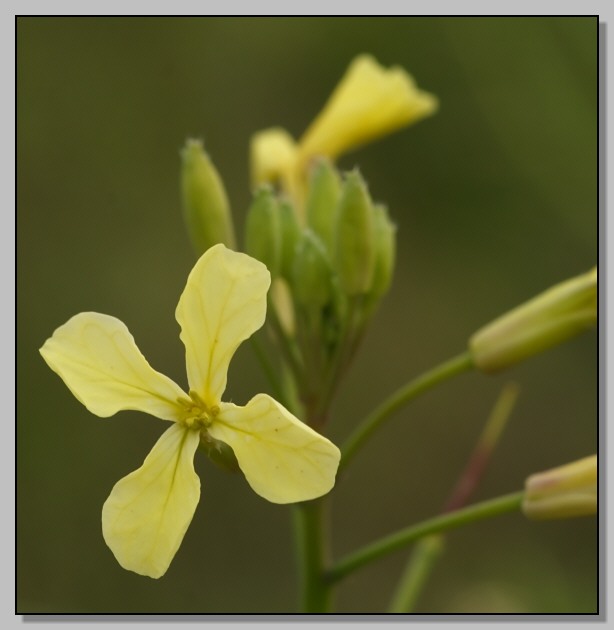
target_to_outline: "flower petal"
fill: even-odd
[[[176,401],[180,397],[186,397],[181,388],[170,379],[154,370],[148,363],[137,347],[131,334],[123,322],[111,316],[90,312],[75,315],[65,324],[59,327],[40,349],[41,354],[51,369],[59,375],[77,399],[85,405],[90,412],[102,417],[108,417],[121,410],[129,409],[142,411],[166,420],[178,420],[181,416],[181,408]]]
[[[213,437],[230,445],[249,484],[257,494],[274,503],[290,503],[313,499],[329,492],[333,486],[340,458],[340,451],[335,445],[296,418],[280,404],[268,395],[260,394],[250,400],[246,406],[239,407],[229,403],[222,403],[219,415],[208,431]]]
[[[193,458],[200,439],[199,433],[174,424],[160,438],[146,458],[142,466],[122,479],[115,485],[102,509],[102,528],[104,539],[123,568],[154,578],[159,578],[165,573],[178,549],[192,518],[200,497],[200,481],[194,470]]]
[[[190,388],[196,391],[208,406],[217,405],[226,386],[228,365],[238,345],[263,325],[266,314],[266,296],[270,283],[270,274],[262,263],[244,254],[231,251],[219,243],[203,254],[189,275],[186,287],[177,306],[176,317],[181,327],[181,338],[185,346],[188,378]]]
[[[306,131],[299,143],[300,154],[305,161],[316,155],[323,155],[333,158],[357,146],[392,132],[433,113],[437,107],[437,99],[432,95],[418,89],[412,77],[401,67],[384,68],[370,55],[360,55],[353,61],[321,112]]]

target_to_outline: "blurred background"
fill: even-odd
[[[166,576],[156,581],[120,569],[100,532],[100,510],[114,483],[140,464],[166,426],[155,418],[127,411],[105,420],[89,414],[43,361],[37,350],[56,327],[81,310],[112,314],[126,323],[151,365],[185,386],[185,366],[173,311],[195,259],[183,227],[179,195],[179,152],[187,137],[201,137],[225,181],[239,234],[250,198],[247,157],[250,134],[265,127],[282,124],[297,138],[312,120],[356,53],[370,52],[384,65],[400,64],[441,101],[437,115],[340,159],[343,169],[359,165],[375,200],[387,203],[398,226],[398,262],[395,279],[337,399],[329,435],[338,444],[382,398],[420,372],[464,350],[469,335],[497,315],[559,281],[589,269],[597,259],[597,18],[17,18],[18,174],[18,469],[17,608],[19,613],[259,613],[297,610],[290,508],[265,502],[251,491],[242,477],[222,473],[200,454],[195,463],[202,482],[202,499],[183,543]],[[494,378],[471,372],[433,391],[391,419],[359,455],[334,493],[334,557],[439,512],[504,383],[512,380],[522,388],[517,406],[475,501],[521,489],[527,475],[595,452],[597,445],[597,336],[593,331]],[[537,523],[515,513],[453,532],[416,611],[426,613],[589,613],[597,611],[597,524],[593,518]],[[408,555],[403,550],[356,573],[338,589],[339,612],[383,612]],[[255,393],[270,390],[247,343],[231,365],[226,399],[243,404]]]

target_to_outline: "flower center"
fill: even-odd
[[[206,431],[207,428],[210,427],[219,411],[218,405],[208,406],[195,391],[191,390],[189,393],[190,399],[178,399],[179,404],[184,408],[184,415],[179,422],[188,429],[199,431]]]

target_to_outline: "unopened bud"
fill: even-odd
[[[184,218],[190,238],[196,251],[200,255],[215,244],[222,243],[232,249],[236,248],[233,224],[227,196],[221,177],[203,148],[202,142],[197,140],[188,140],[181,154],[182,161],[181,184],[182,201]]]
[[[307,225],[319,236],[329,252],[332,252],[336,212],[341,190],[341,182],[338,172],[328,159],[320,159],[315,164],[311,174],[307,196],[306,209]]]
[[[594,326],[597,318],[597,267],[589,272],[556,285],[529,301],[510,311],[476,332],[469,340],[469,347],[475,366],[485,372],[496,372],[564,341]]]
[[[281,327],[284,333],[289,337],[294,337],[296,333],[296,326],[294,308],[292,296],[290,289],[286,280],[281,277],[273,278],[269,294],[269,298],[275,311]]]
[[[234,452],[231,447],[224,442],[217,440],[208,435],[201,435],[200,445],[213,463],[220,468],[228,472],[238,472],[240,468]]]
[[[250,148],[250,164],[252,185],[257,186],[264,183],[274,183],[287,177],[288,173],[293,167],[296,150],[294,140],[288,132],[280,127],[273,127],[256,133],[252,136]]]
[[[357,170],[347,174],[342,190],[337,213],[334,240],[334,265],[339,277],[341,288],[346,294],[352,296],[367,293],[372,283],[375,259],[375,241],[373,207],[364,181]]]
[[[265,264],[274,278],[279,274],[281,259],[281,232],[280,215],[278,203],[269,186],[263,186],[256,192],[246,218],[245,235],[245,252]]]
[[[292,269],[296,252],[296,247],[301,235],[301,231],[296,213],[292,204],[287,200],[281,200],[279,204],[281,243],[281,251],[280,272],[290,283],[292,278]]]
[[[293,266],[293,280],[292,285],[295,298],[298,303],[306,307],[323,307],[330,301],[332,293],[332,272],[324,246],[318,236],[308,228],[303,233],[298,244]]]
[[[525,494],[522,506],[522,510],[527,517],[533,519],[545,519],[564,518],[589,515],[594,515],[597,510],[597,456],[593,455],[562,466],[532,475],[525,482]]]
[[[375,263],[372,283],[370,291],[370,295],[377,299],[383,296],[389,289],[392,279],[394,270],[396,250],[396,226],[390,219],[386,207],[378,204],[374,206],[375,242]]]

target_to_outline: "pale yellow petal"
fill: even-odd
[[[189,386],[211,407],[218,404],[226,385],[228,365],[238,346],[263,325],[266,314],[266,296],[270,283],[270,274],[262,263],[242,253],[233,252],[219,243],[202,255],[189,275],[186,287],[177,306],[176,317],[181,327],[181,337],[186,349],[186,360]]]
[[[152,368],[138,349],[132,336],[125,325],[119,319],[103,314],[87,312],[74,316],[65,324],[59,327],[40,349],[41,354],[51,369],[59,375],[74,395],[93,413],[102,417],[108,417],[121,410],[129,409],[142,411],[166,420],[179,420],[182,411],[176,400],[185,396],[181,388],[170,379]]]
[[[303,423],[268,395],[258,394],[243,407],[222,403],[220,412],[209,431],[214,438],[225,442],[232,447],[240,467],[253,490],[266,499],[275,503],[290,503],[314,499],[329,492],[333,488],[341,453],[334,444]]]
[[[115,485],[102,509],[102,528],[104,539],[123,568],[154,578],[159,578],[166,572],[181,543],[191,521],[200,497],[200,481],[194,470],[193,459],[200,438],[199,433],[175,424],[162,435],[145,460],[142,466],[122,479]]]
[[[419,120],[437,110],[437,98],[419,89],[410,75],[400,67],[383,68],[370,55],[360,55],[353,61],[321,112],[304,134],[299,143],[299,152],[303,163],[318,154],[334,158],[347,151]]]

